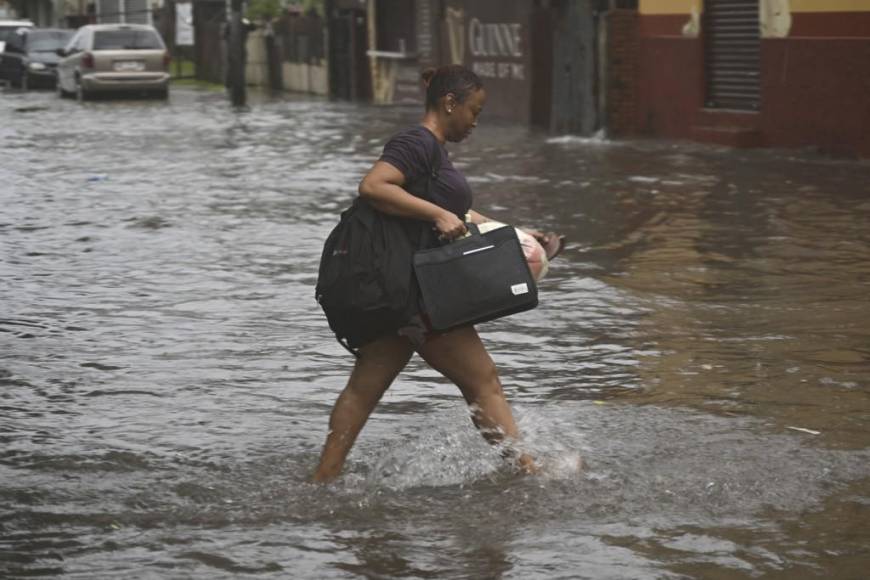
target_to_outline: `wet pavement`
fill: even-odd
[[[419,118],[418,110],[252,95],[249,112],[232,112],[222,94],[178,88],[167,103],[156,101],[63,102],[50,93],[0,93],[0,577],[146,578],[860,578],[870,556],[870,163],[821,158],[805,152],[739,151],[690,144],[556,137],[487,121],[451,154],[473,184],[477,210],[505,221],[565,233],[571,243],[542,283],[539,309],[480,327],[501,372],[528,445],[548,466],[543,477],[514,477],[475,432],[456,389],[415,359],[386,396],[364,431],[341,481],[327,488],[307,484],[325,434],[329,410],[353,362],[332,337],[312,296],[321,243],[389,135]],[[568,467],[579,452],[588,465],[580,475]]]

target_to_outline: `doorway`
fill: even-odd
[[[706,0],[703,20],[706,90],[705,106],[709,108],[748,111],[757,111],[760,107],[760,28],[758,0]]]

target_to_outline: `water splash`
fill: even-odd
[[[609,140],[605,129],[601,129],[590,137],[585,137],[574,135],[566,135],[549,138],[545,141],[549,144],[572,145],[597,145],[601,146],[608,145],[614,145],[616,142]]]

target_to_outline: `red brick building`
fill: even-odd
[[[834,154],[870,157],[870,0],[640,0],[638,10],[612,13],[614,34],[610,37],[612,72],[608,82],[609,116],[612,125],[621,131],[742,146],[815,147]]]

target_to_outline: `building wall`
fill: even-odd
[[[325,96],[328,94],[328,80],[327,67],[325,61],[315,64],[287,62],[282,62],[282,79],[284,89],[291,92],[297,92],[308,93]]]
[[[277,56],[281,64],[281,84],[286,91],[328,95],[328,72],[326,54],[325,20],[315,13],[305,14],[286,14],[273,23]]]
[[[529,123],[531,118],[531,62],[529,27],[533,0],[446,0],[444,7],[441,41],[441,64],[462,64],[474,70],[481,78],[487,90],[486,114],[488,118],[497,118]]]
[[[592,0],[574,0],[554,6],[553,14],[554,18],[552,33],[552,63],[541,62],[540,66],[550,66],[553,72],[549,76],[552,84],[550,130],[556,133],[569,133],[585,135],[592,135],[600,126],[597,116],[597,95],[598,88],[597,69],[597,26]],[[538,79],[531,75],[532,91],[537,89]]]
[[[605,123],[608,133],[615,136],[634,134],[638,132],[638,109],[639,105],[638,90],[639,53],[638,46],[638,13],[634,10],[614,10],[607,13],[606,28],[606,74]]]
[[[771,144],[790,146],[817,145],[825,150],[838,154],[855,154],[870,158],[870,0],[791,0],[790,25],[787,35],[766,37],[762,43],[762,131]]]
[[[669,137],[690,138],[692,122],[691,114],[703,105],[703,46],[697,31],[701,0],[640,0],[639,5],[639,69],[637,125],[642,132]]]
[[[772,146],[816,146],[834,153],[870,157],[870,18],[870,0],[760,0],[761,36],[761,106],[757,123],[763,143]],[[639,105],[636,122],[642,132],[670,137],[685,138],[693,136],[693,127],[704,102],[704,67],[701,19],[703,0],[639,0]]]
[[[32,21],[37,27],[55,27],[59,24],[56,15],[56,8],[54,0],[30,0],[27,2],[19,2],[17,8],[10,2],[0,0],[0,18],[7,19],[20,19]]]
[[[7,0],[0,0],[0,19],[14,19],[19,17],[16,12]]]
[[[415,29],[421,7],[429,7],[429,0],[418,0],[412,3],[405,0],[369,0],[369,66],[372,77],[373,100],[378,104],[421,104],[424,100],[423,87],[420,74],[423,65],[417,52],[418,34]]]
[[[462,64],[475,71],[481,78],[487,90],[486,116],[526,123],[530,122],[532,80],[529,27],[534,0],[396,0],[369,0],[369,54],[375,103],[423,103],[424,99],[420,74],[423,68],[451,64]],[[413,39],[408,36],[409,30],[414,32]]]

